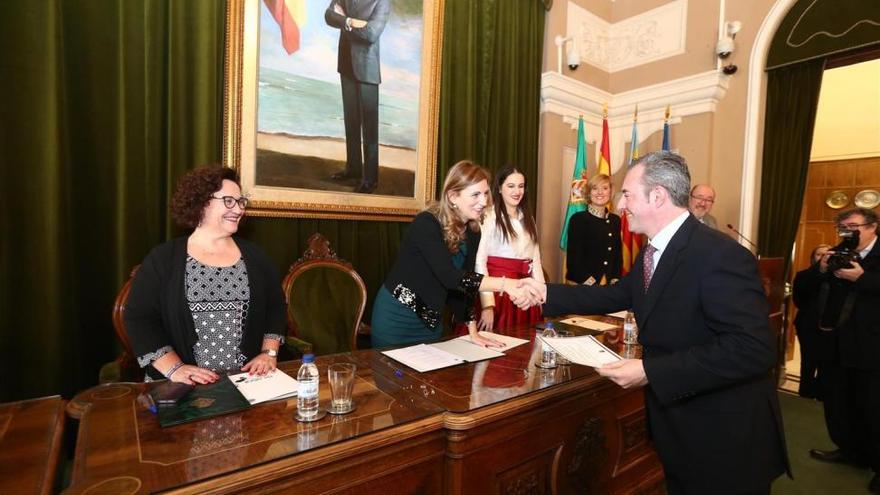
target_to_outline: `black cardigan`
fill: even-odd
[[[592,276],[597,283],[605,276],[608,282],[621,277],[622,262],[621,247],[621,221],[619,216],[609,212],[604,220],[597,217],[586,211],[573,214],[569,222],[566,256],[567,271],[565,279],[581,284]]]
[[[400,284],[413,291],[427,307],[439,314],[447,303],[453,311],[454,321],[465,322],[474,320],[474,302],[482,276],[474,272],[475,261],[481,235],[467,228],[466,235],[467,254],[462,269],[455,268],[452,259],[452,255],[446,247],[440,222],[431,212],[423,211],[417,215],[406,231],[396,259],[384,283],[388,291],[394,294],[396,287]]]
[[[136,356],[143,356],[170,345],[186,364],[197,364],[192,351],[197,340],[192,317],[186,298],[185,276],[187,252],[187,237],[179,237],[153,248],[144,260],[133,281],[124,314],[125,325]],[[247,269],[250,293],[250,300],[242,334],[241,352],[249,361],[260,352],[264,335],[268,333],[286,335],[286,320],[284,300],[277,268],[257,245],[246,240],[233,237],[240,250]],[[151,365],[146,371],[154,378],[163,378]]]

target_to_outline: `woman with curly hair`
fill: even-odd
[[[230,168],[204,167],[192,171],[181,179],[172,199],[171,214],[178,223],[193,230],[190,235],[174,239],[156,247],[149,253],[135,275],[125,311],[125,324],[139,364],[145,369],[147,380],[163,378],[189,384],[204,384],[216,381],[221,370],[241,370],[262,375],[275,369],[278,349],[283,340],[286,325],[283,296],[277,268],[258,246],[235,235],[249,201],[242,196],[238,174]]]
[[[469,161],[461,161],[450,169],[445,180],[440,200],[416,216],[406,232],[394,264],[375,300],[372,316],[372,347],[382,347],[438,341],[441,336],[440,320],[443,308],[448,303],[452,309],[454,322],[466,324],[473,341],[484,346],[501,347],[499,342],[478,336],[474,311],[475,297],[479,291],[491,291],[507,293],[513,297],[526,297],[524,289],[519,288],[516,281],[501,277],[484,276],[474,272],[476,253],[480,239],[479,226],[489,198],[488,171]]]
[[[477,253],[475,267],[477,272],[495,277],[505,276],[512,279],[533,278],[541,284],[545,282],[538,243],[536,223],[528,208],[528,192],[524,174],[513,166],[508,166],[497,173],[492,187],[493,211],[486,216],[481,228],[481,239]],[[542,320],[541,305],[536,305],[526,310],[518,309],[506,295],[487,292],[480,294],[481,310],[479,328],[490,331],[494,328],[503,329],[520,324],[532,324]]]

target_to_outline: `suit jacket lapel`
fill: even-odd
[[[637,323],[640,329],[644,327],[643,323],[650,315],[668,283],[684,258],[688,242],[694,229],[700,224],[693,216],[689,216],[673,236],[664,251],[654,271],[649,288],[645,296],[641,311],[637,315]]]

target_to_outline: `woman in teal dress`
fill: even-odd
[[[376,348],[438,341],[442,335],[441,317],[444,306],[449,305],[453,315],[453,323],[465,323],[473,341],[483,346],[501,347],[500,342],[478,335],[474,310],[474,301],[480,291],[507,292],[513,299],[529,297],[516,281],[501,277],[484,276],[473,271],[480,238],[479,227],[489,199],[488,171],[469,161],[461,161],[451,168],[447,175],[440,200],[416,216],[406,232],[395,262],[375,300],[372,317],[372,345]]]

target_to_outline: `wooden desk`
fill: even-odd
[[[9,403],[0,404],[0,493],[9,494],[47,494],[52,493],[60,451],[64,422],[64,401],[58,396]]]
[[[72,484],[66,493],[83,493],[98,489],[116,493],[146,493],[165,489],[177,493],[289,492],[322,493],[330,491],[348,493],[619,493],[646,492],[662,487],[662,470],[646,438],[641,390],[625,391],[586,368],[574,365],[546,371],[533,367],[540,349],[532,342],[509,351],[507,357],[420,374],[371,349],[317,359],[322,373],[331,362],[350,361],[359,365],[355,396],[358,410],[341,418],[328,417],[308,426],[294,421],[295,399],[259,405],[246,411],[196,423],[161,429],[154,416],[137,406],[134,398],[146,387],[142,384],[118,384],[92,388],[76,397],[68,410],[81,420]],[[282,363],[279,367],[294,375],[299,362]],[[532,340],[535,331],[524,329],[510,334]],[[321,390],[322,404],[330,398],[326,385]]]

